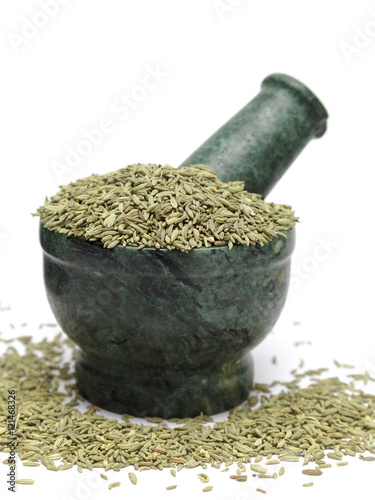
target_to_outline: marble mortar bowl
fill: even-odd
[[[262,247],[235,245],[230,251],[227,246],[194,249],[187,253],[176,250],[158,250],[153,248],[119,247],[105,250],[101,244],[63,235],[40,226],[40,238],[44,256],[44,277],[48,299],[59,325],[78,347],[76,354],[76,376],[79,389],[88,400],[105,409],[138,416],[187,417],[202,413],[211,414],[230,409],[245,400],[251,390],[253,379],[253,365],[250,352],[270,331],[278,318],[285,302],[289,281],[291,255],[295,244],[295,230],[291,229]],[[182,164],[187,165],[202,163],[209,165],[222,181],[243,180],[247,191],[267,195],[309,141],[324,134],[328,115],[323,105],[303,83],[285,74],[272,74],[263,81],[259,94],[217,131]]]
[[[248,395],[253,383],[253,364],[249,352],[269,333],[279,316],[286,298],[289,281],[291,255],[295,244],[295,229],[285,231],[287,238],[279,236],[263,246],[236,245],[230,250],[226,246],[194,249],[187,253],[176,250],[139,249],[135,247],[104,249],[101,245],[47,230],[41,224],[40,237],[44,258],[44,277],[48,300],[58,323],[62,329],[78,347],[76,354],[76,376],[80,391],[91,402],[108,410],[140,416],[182,417],[218,413],[240,404]]]

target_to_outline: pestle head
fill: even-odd
[[[243,180],[247,191],[267,195],[309,141],[315,137],[321,137],[325,132],[328,115],[324,106],[308,87],[291,76],[276,73],[268,76],[263,80],[259,94],[219,129],[180,165],[205,164],[215,171],[220,179],[224,182]]]
[[[295,99],[300,101],[302,105],[306,107],[306,111],[315,125],[313,130],[315,138],[319,138],[325,133],[327,126],[327,121],[328,115],[327,111],[321,102],[309,88],[298,80],[285,74],[280,73],[276,73],[270,75],[263,80],[261,88],[274,86],[279,89],[284,88],[286,92],[294,93]]]

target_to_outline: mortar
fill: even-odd
[[[201,413],[212,414],[230,409],[245,400],[253,384],[253,364],[250,352],[270,331],[278,319],[286,298],[289,281],[291,255],[295,244],[295,229],[285,231],[286,238],[279,236],[263,246],[203,247],[187,252],[150,248],[120,247],[105,250],[101,244],[63,235],[46,229],[40,224],[40,239],[44,256],[44,277],[48,300],[59,325],[78,347],[76,354],[76,378],[81,393],[92,403],[111,411],[139,416],[188,417]],[[288,76],[276,74],[265,79],[259,94],[186,160],[183,165],[202,163],[209,165],[223,181],[244,180],[247,191],[267,194],[298,154],[312,137],[320,137],[325,131],[327,114],[321,103],[303,84]]]

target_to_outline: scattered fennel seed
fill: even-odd
[[[15,480],[15,483],[21,485],[31,485],[35,483],[34,479],[24,478],[23,479],[19,479]]]
[[[128,475],[130,480],[134,486],[135,485],[137,484],[137,478],[135,474],[133,473],[129,473]]]
[[[119,487],[121,484],[121,482],[114,482],[108,485],[108,489],[110,490],[116,487]]]
[[[7,402],[8,391],[13,389],[23,398],[18,398],[17,437],[16,453],[21,463],[27,466],[42,465],[52,471],[65,470],[76,466],[80,473],[85,469],[101,468],[105,471],[133,467],[137,471],[168,468],[173,471],[194,467],[218,467],[236,463],[239,471],[249,465],[255,476],[274,478],[273,474],[267,474],[267,468],[253,462],[263,456],[267,465],[276,465],[282,461],[306,461],[310,467],[302,473],[309,475],[319,475],[323,469],[332,467],[322,460],[327,453],[341,464],[347,455],[359,457],[363,461],[375,461],[375,396],[355,387],[356,380],[345,382],[336,377],[323,378],[324,369],[310,370],[296,375],[293,381],[270,384],[258,384],[258,388],[241,407],[232,409],[225,421],[216,422],[204,415],[174,423],[171,428],[166,421],[137,424],[131,422],[131,416],[110,419],[99,414],[96,406],[90,405],[82,412],[74,407],[83,399],[77,390],[71,365],[62,359],[71,347],[60,334],[53,338],[46,338],[39,342],[33,342],[32,338],[22,346],[22,355],[12,346],[4,345],[5,352],[0,356],[0,451],[9,453],[10,438],[6,424]],[[14,330],[12,343],[21,339]],[[129,473],[129,479],[135,484],[135,473]],[[53,461],[62,458],[62,465],[55,466]],[[275,394],[276,386],[281,386],[281,391]],[[282,466],[279,471],[280,477],[285,470]],[[238,475],[240,482],[247,476]]]

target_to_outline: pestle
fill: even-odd
[[[59,325],[77,346],[75,372],[80,393],[92,403],[108,410],[137,416],[178,417],[193,417],[201,413],[212,414],[228,410],[244,401],[253,387],[253,363],[250,352],[273,328],[285,303],[290,277],[290,262],[295,242],[295,229],[288,229],[263,246],[235,245],[230,251],[228,246],[197,247],[187,253],[176,250],[116,246],[111,250],[98,243],[48,230],[40,223],[40,239],[43,250],[45,286],[49,303]],[[265,79],[260,93],[246,106],[222,127],[185,161],[184,165],[203,163],[209,165],[223,181],[245,180],[247,190],[266,195],[311,138],[321,136],[325,131],[327,114],[321,103],[304,85],[289,76],[276,74]]]
[[[225,182],[243,180],[247,191],[261,194],[266,196],[306,145],[314,137],[321,137],[326,129],[327,111],[314,94],[302,83],[290,76],[276,73],[270,75],[263,80],[261,90],[256,97],[252,100],[218,130],[180,165],[205,164],[217,173],[219,179]]]

